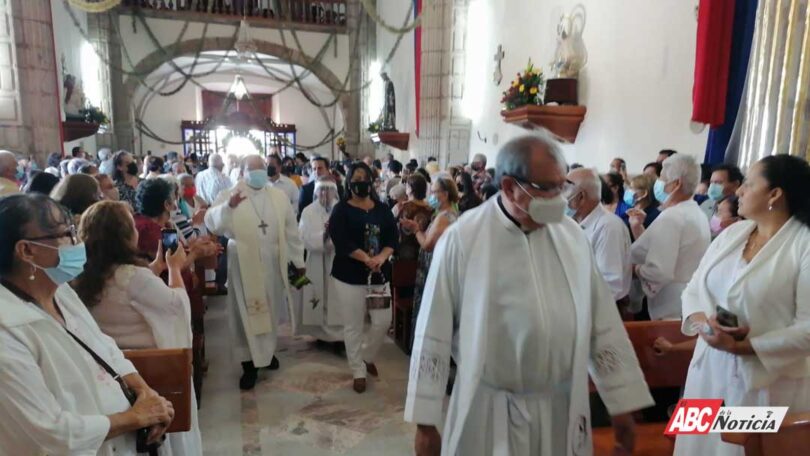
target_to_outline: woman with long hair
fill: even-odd
[[[468,173],[464,171],[460,171],[455,178],[455,182],[457,187],[458,193],[461,195],[458,202],[459,213],[462,214],[468,210],[473,209],[482,204],[482,200],[474,190],[472,176]]]
[[[83,273],[75,281],[75,288],[103,332],[113,338],[120,349],[151,349],[191,348],[190,304],[181,274],[186,258],[184,248],[164,253],[162,243],[158,248],[155,261],[149,266],[138,255],[138,235],[132,215],[124,202],[103,201],[89,208],[82,217],[78,236],[85,245],[87,258]],[[192,399],[192,427],[189,432],[170,434],[166,444],[171,447],[173,455],[196,455],[201,453],[201,442],[196,413],[196,405]],[[158,276],[168,270],[168,285]]]

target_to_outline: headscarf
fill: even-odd
[[[331,177],[321,177],[316,182],[314,187],[313,198],[314,202],[318,202],[329,213],[337,203],[339,198],[337,186]],[[326,198],[324,202],[321,197],[321,193],[325,190],[326,192]]]

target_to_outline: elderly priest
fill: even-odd
[[[618,453],[631,453],[635,439],[631,412],[654,404],[616,307],[614,297],[599,273],[583,230],[563,213],[566,203],[560,195],[567,191],[566,166],[558,145],[546,136],[525,136],[505,143],[497,158],[496,180],[502,189],[499,194],[449,228],[435,250],[416,329],[405,411],[406,420],[418,424],[415,446],[417,455],[517,455],[550,456],[592,454],[588,383],[589,372],[613,419]],[[451,355],[459,367],[445,420],[442,411]],[[437,431],[444,420],[442,437]]]
[[[229,302],[231,326],[235,341],[236,354],[242,362],[243,373],[239,387],[246,390],[255,387],[258,368],[268,366],[277,369],[278,363],[274,356],[277,344],[278,316],[283,315],[281,307],[292,305],[287,277],[288,263],[292,262],[300,274],[304,272],[303,244],[300,238],[296,218],[289,200],[283,192],[268,186],[268,171],[259,155],[249,155],[243,161],[243,179],[228,191],[222,192],[213,207],[205,215],[205,225],[212,233],[229,238],[228,251]]]

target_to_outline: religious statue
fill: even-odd
[[[67,119],[72,119],[76,120],[80,118],[83,120],[84,116],[81,112],[85,107],[85,99],[81,82],[77,81],[74,75],[68,74],[67,73],[64,78],[63,86],[65,91],[64,104],[64,109]]]
[[[382,72],[381,76],[384,82],[384,104],[382,118],[381,131],[397,131],[395,119],[396,119],[396,110],[395,91],[393,83],[390,79],[386,72]]]
[[[584,8],[579,4],[570,15],[562,15],[557,27],[557,46],[553,62],[551,64],[551,73],[553,78],[568,78],[577,79],[580,70],[584,67],[587,62],[587,52],[582,38],[585,22],[585,15]]]

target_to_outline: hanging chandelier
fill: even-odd
[[[249,61],[251,57],[258,49],[256,44],[252,37],[249,23],[243,18],[240,23],[238,37],[234,47],[237,53],[237,57],[240,61],[245,62]]]
[[[241,75],[237,74],[234,79],[229,91],[229,94],[231,94],[239,101],[247,97],[249,94],[243,78]]]

